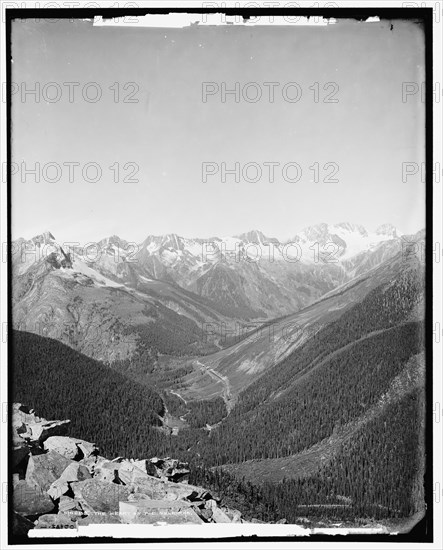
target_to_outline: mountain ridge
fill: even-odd
[[[311,226],[295,236],[292,241],[285,242],[266,237],[261,231],[255,230],[229,238],[215,237],[211,240],[184,238],[174,233],[157,236],[148,236],[141,244],[131,243],[114,235],[84,247],[71,245],[72,255],[116,283],[136,286],[149,280],[159,280],[182,288],[202,297],[210,304],[233,318],[253,319],[278,317],[304,308],[327,292],[359,275],[397,253],[404,245],[404,237],[390,224],[385,224],[370,234],[361,226],[345,222],[335,225],[321,224]],[[32,261],[33,247],[46,249],[46,255],[56,242],[51,233],[47,232],[28,241],[15,241],[15,246],[22,249],[23,264]]]
[[[423,510],[423,383],[424,379],[423,334],[424,261],[412,243],[410,254],[399,252],[293,315],[258,325],[222,350],[210,355],[161,355],[144,380],[152,383],[168,372],[173,376],[160,388],[165,408],[157,408],[165,426],[150,428],[151,442],[161,455],[174,456],[187,462],[191,457],[196,461],[198,485],[210,487],[257,512],[264,521],[272,521],[274,511],[296,523],[301,515],[328,521],[348,520],[365,517],[387,520],[410,517]],[[40,356],[43,345],[39,337],[21,333],[15,338],[39,341],[33,348],[28,344],[19,346],[22,368],[33,375],[18,378],[26,394],[17,394],[18,400],[34,404],[46,394],[53,400],[61,398],[51,390],[46,371],[57,377],[59,351]],[[149,426],[131,417],[134,428],[125,432],[125,444],[140,449]],[[123,442],[111,423],[106,425],[110,446],[117,455]],[[67,367],[62,373],[94,391],[94,386]],[[57,406],[74,405],[77,397],[60,401]],[[49,350],[60,344],[53,340],[44,344]],[[64,392],[70,392],[72,384],[61,383]],[[221,406],[220,397],[225,400],[226,410]],[[93,369],[87,367],[86,371],[93,377]],[[63,353],[69,357],[71,353],[65,347]],[[285,468],[285,475],[274,470]],[[144,391],[141,385],[132,391]],[[102,425],[87,427],[93,431]]]

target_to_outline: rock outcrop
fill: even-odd
[[[95,444],[65,435],[71,421],[49,421],[35,415],[34,411],[16,402],[12,407],[13,445],[13,486],[14,534],[21,537],[32,528],[76,528],[83,525],[112,523],[143,524],[224,523],[243,522],[240,512],[221,506],[220,499],[205,489],[188,483],[189,465],[172,458],[128,459],[120,457],[110,460],[100,455],[99,450]]]

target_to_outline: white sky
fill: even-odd
[[[49,229],[59,240],[92,241],[114,234],[131,241],[140,241],[150,234],[176,233],[187,236],[233,235],[256,227],[269,236],[290,237],[306,226],[322,222],[348,221],[362,224],[370,230],[387,221],[410,233],[424,227],[425,186],[419,172],[403,181],[402,164],[424,162],[424,105],[419,92],[402,99],[402,84],[424,82],[424,37],[418,25],[405,22],[372,23],[342,22],[330,26],[194,27],[181,29],[93,27],[90,22],[14,21],[12,40],[14,90],[12,116],[13,160],[19,168],[12,185],[12,237],[28,237]],[[203,82],[214,82],[219,88],[256,82],[264,95],[255,103],[215,94],[202,101]],[[231,169],[235,164],[257,163],[264,170],[259,182],[221,180],[221,162]],[[338,183],[312,182],[314,171],[308,167],[317,162],[323,180],[327,161],[338,164]],[[92,161],[101,166],[102,178],[97,184],[83,179],[81,168]],[[296,104],[283,100],[282,89],[287,82],[297,82],[303,94]],[[303,173],[297,184],[283,180],[282,165],[298,162]],[[95,104],[82,99],[84,85],[93,81],[103,94]],[[59,163],[62,177],[56,182],[44,181],[46,163]],[[215,162],[220,171],[202,182],[202,163]],[[136,162],[138,183],[121,181],[131,173],[125,163]],[[31,173],[23,177],[23,167],[30,169],[40,163],[40,183]],[[40,83],[40,101],[22,92]],[[270,183],[265,162],[276,162],[275,181]],[[134,90],[127,82],[136,82],[135,104],[120,100]],[[268,100],[269,87],[264,82],[276,82],[274,103]],[[325,96],[335,88],[337,103],[322,103]],[[71,183],[66,162],[79,163]],[[120,181],[115,184],[110,166],[120,167]],[[70,103],[67,82],[77,82]],[[314,102],[315,83],[319,84],[320,102]],[[63,93],[58,101],[48,102],[58,89]],[[290,87],[286,93],[292,98],[296,88]],[[45,175],[51,177],[56,173],[51,168]],[[114,101],[117,88],[120,94],[118,103]],[[53,81],[58,87],[43,87]],[[86,89],[92,98],[94,86]],[[323,90],[325,83],[336,83]]]

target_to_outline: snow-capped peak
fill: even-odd
[[[374,232],[368,232],[364,226],[357,224],[346,222],[332,224],[322,223],[312,226],[306,228],[295,236],[293,241],[299,244],[303,252],[302,256],[309,262],[309,258],[314,257],[312,250],[327,253],[332,256],[336,261],[348,259],[362,252],[370,250],[384,241],[397,238],[400,236],[396,228],[390,224],[385,224],[381,226]]]
[[[386,224],[381,225],[376,229],[375,233],[378,235],[386,236],[392,238],[397,238],[401,236],[401,235],[397,228],[391,224],[390,223],[386,223]]]
[[[112,246],[123,249],[127,247],[128,243],[128,242],[122,239],[118,236],[116,235],[112,235],[112,236],[102,239],[98,244],[100,248],[103,248],[107,246],[112,247]]]
[[[41,234],[34,236],[31,240],[34,244],[39,245],[53,244],[55,242],[55,238],[50,231],[46,231]]]
[[[269,241],[269,239],[259,230],[254,229],[254,230],[249,231],[236,236],[234,237],[239,239],[245,243],[248,243],[261,244]]]
[[[335,228],[339,228],[349,232],[356,233],[360,233],[363,237],[367,237],[368,233],[364,226],[347,222],[341,222],[339,223],[334,225]]]

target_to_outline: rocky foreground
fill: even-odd
[[[137,460],[120,458],[109,460],[99,454],[99,450],[95,444],[79,439],[67,436],[70,420],[52,421],[40,418],[31,410],[18,402],[13,407],[12,423],[13,435],[13,485],[14,535],[23,535],[33,528],[52,528],[63,529],[92,524],[120,523],[129,524],[148,524],[219,523],[244,522],[239,512],[220,505],[220,499],[205,489],[187,483],[188,464],[169,458],[154,458]]]

